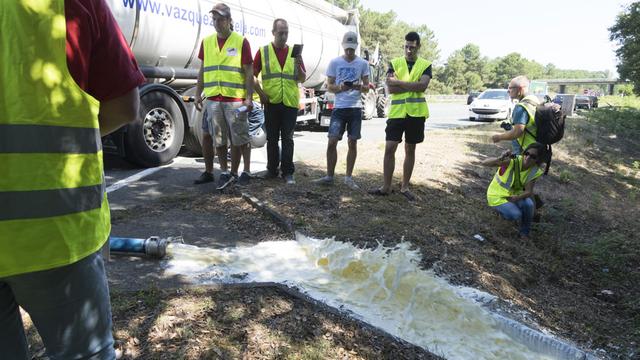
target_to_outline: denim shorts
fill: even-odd
[[[340,108],[336,109],[333,109],[328,132],[328,138],[337,138],[341,140],[346,128],[348,136],[348,139],[357,140],[361,138],[362,110],[361,108]]]

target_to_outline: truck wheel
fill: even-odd
[[[363,120],[369,120],[373,118],[376,114],[376,95],[373,90],[369,90],[369,92],[365,94],[362,94],[363,110]]]
[[[377,99],[376,103],[377,117],[382,118],[386,118],[388,115],[388,113],[387,98],[383,96],[378,96]]]
[[[160,88],[151,90],[140,97],[140,120],[128,126],[125,138],[125,149],[127,158],[131,161],[144,167],[154,167],[168,163],[177,155],[181,147],[184,133],[184,121],[183,114],[176,100],[171,94],[172,90]]]

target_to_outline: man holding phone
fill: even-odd
[[[255,87],[265,111],[265,122],[267,137],[267,178],[276,178],[279,174],[279,165],[283,177],[287,184],[295,184],[293,157],[294,148],[293,135],[296,122],[299,103],[299,92],[298,83],[304,82],[307,74],[301,57],[302,45],[296,45],[292,48],[288,47],[286,43],[288,39],[288,22],[283,19],[274,19],[272,33],[274,37],[273,42],[260,48],[255,56],[253,64]],[[278,144],[280,137],[282,141],[282,150],[281,154]],[[257,78],[261,72],[262,82]]]
[[[341,140],[346,128],[348,135],[348,143],[347,166],[344,182],[350,189],[355,190],[360,189],[352,178],[352,174],[357,154],[357,140],[361,138],[362,107],[361,98],[361,92],[367,92],[369,85],[369,67],[368,62],[356,55],[356,50],[358,46],[358,34],[350,30],[344,35],[342,43],[344,55],[334,59],[330,63],[327,70],[327,88],[329,92],[335,93],[335,102],[331,117],[328,133],[327,160],[327,175],[314,181],[319,184],[332,185],[334,181],[334,173],[337,160],[337,143]]]

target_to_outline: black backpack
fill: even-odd
[[[534,118],[537,130],[536,141],[547,146],[547,158],[546,160],[547,166],[545,170],[545,176],[548,172],[551,164],[552,150],[551,145],[560,141],[564,135],[565,122],[566,116],[562,111],[560,105],[551,102],[547,102],[537,105]],[[525,127],[526,132],[533,136],[533,134]]]

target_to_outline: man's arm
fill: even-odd
[[[336,79],[335,77],[329,76],[327,78],[327,89],[328,91],[336,94],[346,90],[345,86],[343,83],[339,85],[335,84]]]
[[[303,83],[306,79],[306,72],[304,66],[302,65],[303,63],[302,57],[303,56],[299,55],[295,58],[294,63],[294,71],[296,78],[297,82]]]
[[[253,109],[253,102],[252,100],[254,88],[253,63],[241,65],[244,71],[245,83],[246,97],[244,101],[244,105],[247,106],[249,112]]]
[[[361,86],[359,90],[362,93],[367,93],[369,90],[369,76],[367,75],[361,77],[362,82]]]
[[[525,130],[525,125],[521,124],[515,124],[510,131],[504,133],[492,135],[492,141],[495,143],[502,141],[518,139],[519,138],[524,134]]]
[[[124,125],[138,120],[139,114],[139,95],[138,88],[134,87],[125,94],[110,100],[100,102],[99,117],[98,115],[101,136],[105,136],[115,131]]]
[[[424,92],[427,88],[431,79],[431,77],[427,75],[422,75],[420,79],[416,82],[409,82],[403,81],[396,79],[394,74],[390,74],[387,78],[387,84],[390,93],[415,92]]]
[[[195,101],[195,106],[198,111],[202,111],[202,107],[203,99],[202,95],[204,87],[203,78],[204,67],[204,63],[202,62],[199,70],[198,75],[196,86]]]

